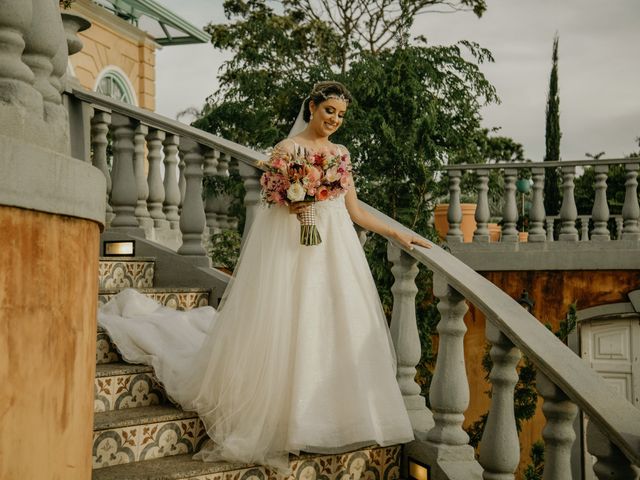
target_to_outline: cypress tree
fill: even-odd
[[[552,67],[550,75],[546,112],[546,125],[545,132],[546,148],[544,161],[560,161],[560,143],[561,137],[559,104],[560,102],[558,88],[558,48],[559,38],[557,34],[554,38],[552,57]],[[560,181],[559,168],[546,168],[545,173],[544,198],[545,211],[547,215],[558,215],[561,201],[560,190]]]

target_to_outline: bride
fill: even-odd
[[[151,364],[170,397],[185,409],[196,411],[203,421],[211,441],[195,456],[206,461],[224,460],[269,465],[285,471],[289,468],[288,454],[301,452],[336,453],[375,443],[387,445],[412,441],[413,433],[395,375],[395,355],[377,291],[352,221],[366,229],[392,238],[409,249],[414,244],[430,247],[424,239],[395,231],[359,207],[351,178],[345,194],[316,204],[316,224],[323,242],[314,246],[301,246],[299,216],[309,207],[302,203],[285,206],[261,207],[246,238],[237,267],[217,312],[209,306],[183,313],[162,306],[130,289],[123,291],[101,309],[98,320],[128,362]],[[342,84],[330,81],[317,83],[304,103],[291,135],[273,149],[293,155],[305,155],[325,149],[349,155],[345,147],[332,144],[328,138],[340,127],[352,97]]]

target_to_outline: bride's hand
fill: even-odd
[[[295,202],[289,205],[289,213],[299,215],[303,213],[309,209],[310,207],[309,202]]]
[[[395,230],[394,230],[391,236],[399,243],[403,246],[409,249],[413,249],[413,245],[418,245],[427,248],[431,248],[431,244],[421,237],[414,235]]]

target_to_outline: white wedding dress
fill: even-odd
[[[285,207],[260,207],[244,245],[238,266],[217,313],[211,306],[183,312],[164,307],[134,291],[125,290],[100,309],[99,321],[127,361],[152,365],[170,397],[185,408],[199,413],[213,441],[195,456],[207,461],[223,460],[265,464],[288,470],[288,454],[303,451],[326,453],[345,451],[369,444],[388,445],[412,441],[413,433],[395,375],[395,357],[383,311],[368,265],[342,196],[316,204],[317,224],[323,243],[314,247],[299,244],[300,223]]]

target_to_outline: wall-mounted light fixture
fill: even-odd
[[[103,256],[135,256],[135,241],[103,241]]]
[[[411,457],[408,457],[408,476],[409,480],[430,480],[430,467],[422,462],[418,461]]]
[[[529,312],[531,313],[535,305],[535,301],[530,298],[529,296],[529,292],[525,289],[524,288],[519,299],[517,299],[518,303]]]

